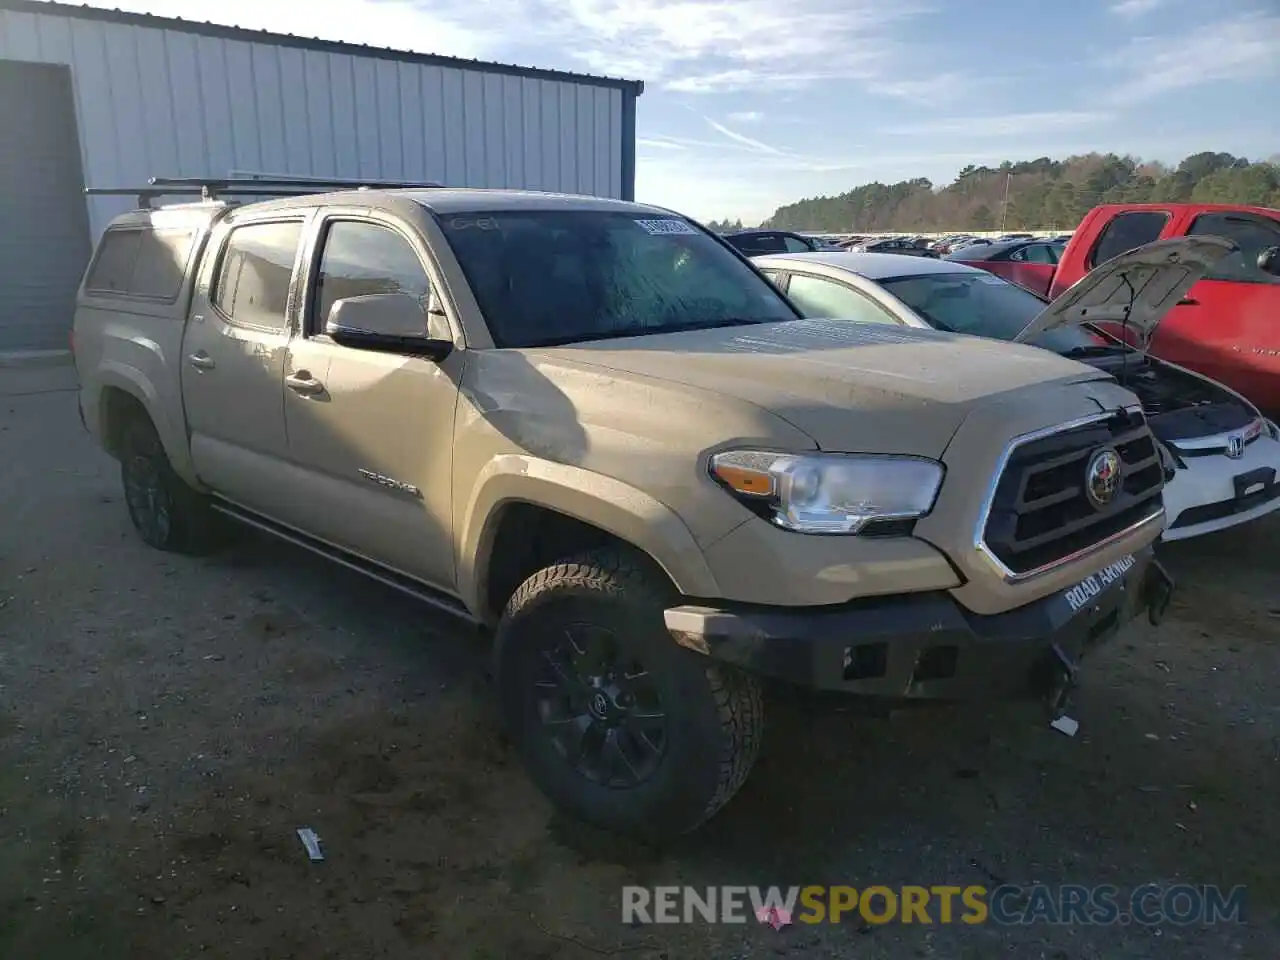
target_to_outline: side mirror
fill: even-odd
[[[418,300],[404,293],[380,293],[340,299],[332,304],[324,331],[336,344],[353,348],[423,357],[436,361],[444,359],[454,348],[453,340],[431,336],[432,323]]]
[[[1280,276],[1280,246],[1272,246],[1263,249],[1259,254],[1257,260],[1257,267],[1263,272],[1275,276]]]

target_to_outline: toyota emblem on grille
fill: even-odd
[[[1239,459],[1244,455],[1245,441],[1243,433],[1236,433],[1228,436],[1227,441],[1226,455],[1230,458],[1235,459]]]
[[[1118,453],[1110,448],[1096,453],[1091,459],[1086,470],[1085,489],[1090,502],[1097,508],[1106,507],[1114,500],[1120,488],[1122,465]]]

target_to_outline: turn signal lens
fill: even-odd
[[[711,465],[712,474],[734,492],[752,497],[769,497],[775,494],[775,482],[773,476],[768,472],[713,459]]]

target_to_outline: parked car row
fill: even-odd
[[[1063,245],[1070,239],[1070,234],[1062,234],[1049,237],[1039,237],[1025,233],[1014,233],[991,238],[961,234],[945,236],[933,242],[931,246],[942,255],[954,254],[962,250],[970,250],[1019,241],[1024,242],[1036,242]]]
[[[753,256],[773,253],[836,250],[841,248],[821,238],[783,230],[742,230],[723,235],[725,240],[741,252],[749,256]]]
[[[1014,239],[1003,241],[964,245],[947,254],[944,259],[978,266],[1014,282],[1041,296],[1047,295],[1055,270],[1065,246],[1057,242],[1032,239]]]
[[[931,247],[927,239],[920,237],[902,237],[900,238],[882,238],[870,239],[845,245],[843,249],[856,252],[877,253],[887,253],[938,259],[939,253]]]
[[[740,238],[750,238],[752,242],[758,242],[756,238],[769,237],[775,245],[770,249],[751,250],[751,254],[801,252],[800,243],[814,250],[834,249],[864,252],[881,252],[904,253],[908,255],[942,256],[967,248],[998,244],[1018,240],[1043,242],[1061,245],[1069,240],[1070,234],[1037,237],[1027,233],[1013,233],[994,238],[955,234],[936,238],[918,235],[799,234],[787,231],[761,230],[748,230],[725,235],[737,246]],[[786,249],[776,245],[781,237],[790,237],[797,245]]]

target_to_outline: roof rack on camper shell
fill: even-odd
[[[86,195],[105,196],[136,195],[140,209],[150,209],[155,198],[165,196],[198,196],[208,202],[223,197],[270,197],[301,196],[340,190],[369,189],[409,189],[440,188],[444,184],[428,181],[393,181],[370,179],[335,179],[304,177],[248,176],[223,178],[183,177],[151,177],[146,187],[98,188],[85,188]]]

